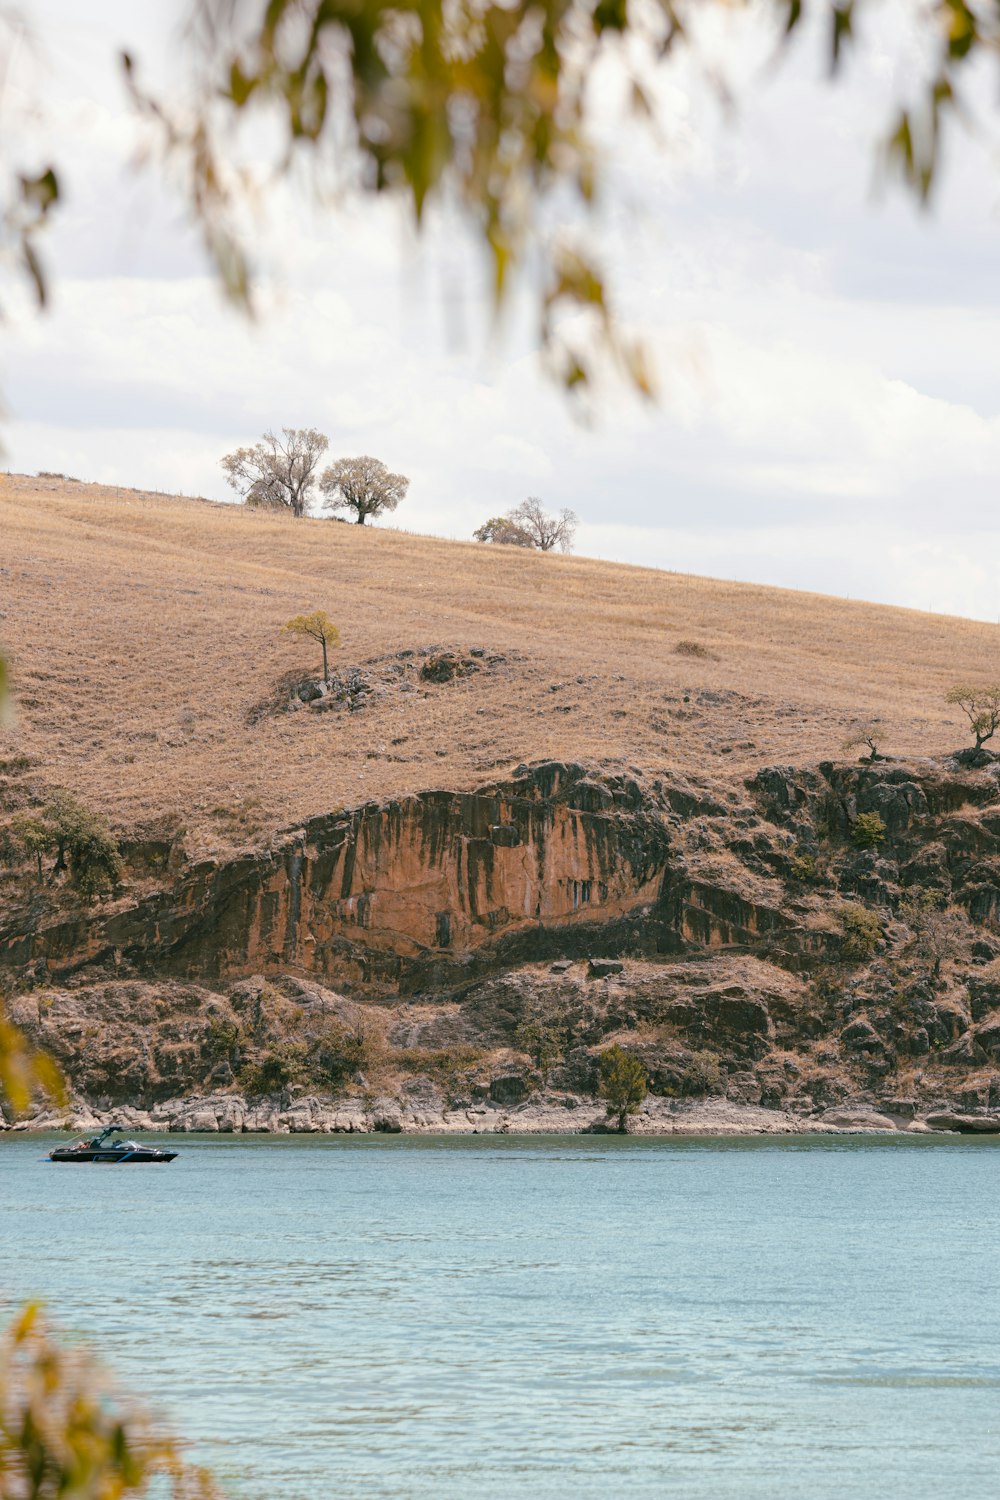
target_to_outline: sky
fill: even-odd
[[[136,165],[137,130],[114,63],[123,45],[168,80],[184,4],[31,0],[32,43],[17,52],[0,93],[0,120],[61,165],[67,204],[45,240],[53,305],[40,317],[8,285],[0,351],[4,460],[12,471],[55,470],[83,479],[227,499],[221,455],[277,426],[316,426],[330,437],[330,458],[371,452],[412,482],[392,525],[456,538],[531,495],[579,514],[578,553],[1000,621],[995,515],[1000,458],[1000,169],[990,136],[994,95],[984,87],[984,129],[956,140],[930,213],[879,180],[876,146],[890,106],[920,58],[884,17],[846,80],[828,84],[816,39],[807,37],[776,67],[764,64],[761,26],[745,17],[710,39],[735,83],[737,113],[727,118],[686,58],[672,62],[657,84],[667,129],[660,145],[614,124],[598,87],[598,127],[606,138],[605,193],[595,231],[626,326],[640,332],[654,356],[660,394],[653,408],[613,387],[583,424],[541,369],[524,295],[493,328],[481,262],[461,225],[439,213],[419,239],[395,205],[349,201],[322,213],[292,188],[273,197],[253,232],[261,267],[261,313],[252,325],[224,304],[179,199],[160,174]]]

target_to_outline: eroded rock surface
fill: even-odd
[[[465,795],[439,791],[315,819],[260,855],[191,866],[169,845],[147,859],[131,854],[132,883],[117,900],[86,910],[59,892],[27,887],[23,904],[0,915],[0,956],[17,992],[13,1015],[65,1065],[80,1117],[136,1110],[147,1128],[247,1130],[604,1129],[605,1109],[597,1096],[601,1050],[616,1041],[643,1060],[651,1092],[634,1129],[753,1128],[898,1129],[993,1130],[1000,1115],[1000,770],[945,761],[771,769],[736,787],[546,763]]]

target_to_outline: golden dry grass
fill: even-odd
[[[995,679],[998,627],[959,619],[589,560],[439,540],[388,530],[251,513],[235,507],[83,484],[10,476],[0,483],[0,637],[12,660],[19,709],[16,727],[0,732],[0,758],[22,750],[32,757],[42,784],[72,788],[125,829],[179,813],[195,849],[235,845],[318,812],[434,785],[464,788],[502,774],[520,761],[550,756],[733,778],[763,764],[836,758],[852,717],[878,712],[894,726],[888,749],[907,754],[937,753],[966,743],[968,733],[942,695],[955,678]],[[344,644],[335,665],[362,665],[386,653],[438,644],[504,653],[506,666],[446,685],[388,695],[355,714],[282,713],[248,724],[248,713],[291,668],[317,669],[310,645],[282,633],[284,620],[323,608],[341,625]]]

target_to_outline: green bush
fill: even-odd
[[[316,1082],[336,1087],[354,1074],[367,1060],[366,1036],[363,1027],[351,1027],[331,1019],[323,1027],[313,1042],[309,1055],[309,1073]]]
[[[241,1080],[249,1095],[271,1094],[300,1079],[303,1075],[306,1052],[305,1046],[299,1043],[283,1042],[277,1044],[261,1058],[247,1065],[242,1071]]]
[[[608,1116],[617,1116],[619,1132],[626,1133],[628,1116],[637,1113],[646,1096],[648,1081],[646,1070],[640,1059],[628,1053],[619,1044],[613,1044],[600,1055],[600,1093],[607,1100]]]
[[[810,884],[820,882],[822,875],[816,857],[810,852],[793,856],[789,873],[789,879],[802,884]]]
[[[857,959],[867,959],[873,956],[882,934],[878,918],[874,912],[859,904],[851,903],[842,910],[840,919],[844,936],[842,951],[845,957]]]
[[[718,1056],[707,1050],[699,1050],[694,1052],[680,1080],[680,1094],[693,1096],[720,1095],[725,1093],[725,1084]]]
[[[529,1056],[537,1069],[542,1073],[543,1079],[547,1076],[549,1070],[561,1057],[561,1040],[558,1028],[539,1018],[527,1019],[518,1029],[515,1038],[517,1048]]]
[[[40,880],[43,873],[42,855],[55,852],[55,859],[51,872],[52,876],[67,871],[84,900],[89,901],[104,890],[117,886],[123,877],[124,867],[117,844],[104,819],[67,793],[58,793],[36,814],[18,814],[11,822],[11,831],[25,854],[35,858]]]
[[[852,841],[857,848],[864,849],[878,848],[885,840],[886,832],[886,826],[880,814],[876,812],[859,813],[852,828]]]

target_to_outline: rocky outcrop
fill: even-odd
[[[573,929],[582,929],[576,945],[592,946],[597,929],[612,946],[637,942],[632,915],[655,905],[670,857],[671,838],[658,809],[629,777],[590,777],[579,767],[546,764],[474,793],[428,792],[406,799],[313,819],[269,854],[195,866],[143,900],[66,921],[42,915],[0,932],[0,964],[23,969],[41,959],[53,975],[109,960],[210,978],[289,969],[375,990],[415,989],[476,972],[475,954],[489,948],[500,962],[574,946]]]
[[[990,1129],[1000,1110],[1000,768],[939,762],[768,769],[737,789],[545,763],[468,794],[437,791],[313,819],[262,854],[190,866],[167,844],[150,857],[131,851],[132,893],[86,912],[41,892],[0,920],[0,954],[21,991],[15,1017],[66,1066],[81,1110],[140,1109],[154,1124],[201,1119],[205,1128],[371,1129],[536,1128],[529,1121],[562,1120],[562,1128],[601,1128],[600,1051],[617,1041],[643,1060],[653,1100],[643,1128],[678,1128],[675,1115],[700,1099],[737,1112],[768,1111],[826,1128]]]

